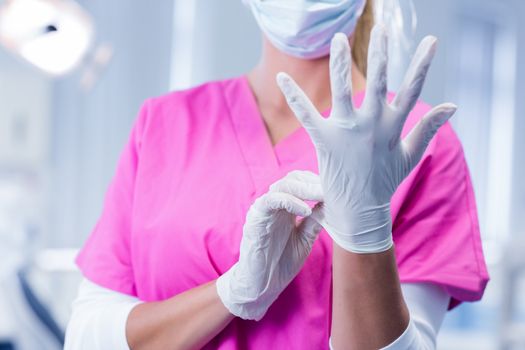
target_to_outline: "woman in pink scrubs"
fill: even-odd
[[[282,2],[304,6],[302,12],[255,0],[247,1],[265,35],[263,53],[259,64],[245,76],[210,83],[147,100],[140,111],[108,191],[100,220],[76,260],[84,277],[67,332],[66,349],[328,349],[331,345],[336,349],[435,349],[435,339],[446,311],[465,301],[480,300],[488,280],[482,249],[472,186],[460,142],[448,122],[441,126],[411,172],[402,176],[393,188],[386,225],[394,243],[375,250],[366,230],[366,245],[347,232],[336,233],[331,192],[326,183],[330,171],[305,112],[308,101],[290,90],[291,81],[280,80],[287,102],[274,79],[281,70],[290,74],[324,117],[337,118],[331,95],[343,96],[338,86],[349,92],[351,87],[330,82],[329,44],[322,36],[331,38],[335,32],[344,32],[353,45],[354,63],[345,68],[344,53],[332,59],[332,73],[338,69],[350,74],[353,105],[374,116],[379,112],[368,103],[372,82],[385,80],[379,75],[387,53],[379,51],[368,60],[369,83],[365,80],[366,50],[372,21],[371,0]],[[420,101],[413,105],[400,134],[405,137],[431,108]],[[295,36],[286,36],[268,20],[280,21],[288,15],[287,29],[296,23]],[[315,36],[300,36],[320,23],[324,23]],[[424,78],[413,77],[418,95]],[[325,202],[311,211],[304,203],[321,202]],[[328,14],[337,14],[345,20],[334,23]],[[295,224],[295,215],[307,217],[300,223]],[[341,197],[351,186],[342,184]],[[394,107],[397,96],[387,94]],[[377,225],[373,218],[365,224]]]

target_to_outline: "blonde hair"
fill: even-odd
[[[362,14],[356,26],[353,39],[352,52],[352,57],[359,71],[366,77],[367,67],[368,46],[369,46],[370,33],[374,24],[373,0],[367,0]]]

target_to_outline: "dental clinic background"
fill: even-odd
[[[70,41],[76,44],[23,57],[16,49],[0,41],[0,350],[11,349],[10,344],[18,343],[21,349],[60,349],[64,331],[81,276],[72,260],[93,228],[101,212],[104,195],[140,106],[147,98],[212,80],[240,75],[254,66],[261,50],[261,38],[253,18],[240,0],[157,0],[153,1],[123,0],[76,1],[79,7],[63,14],[79,25]],[[389,25],[401,28],[399,40],[392,40],[389,65],[390,90],[396,91],[416,44],[424,35],[431,34],[437,36],[439,48],[423,91],[423,100],[430,105],[449,100],[460,106],[452,123],[463,144],[475,190],[484,250],[491,278],[482,302],[464,304],[448,313],[438,339],[438,350],[525,349],[525,159],[525,2],[520,0],[429,0],[425,1],[383,0],[401,5]],[[66,52],[69,46],[84,50],[81,59],[65,73],[57,71],[62,56],[74,59],[75,52]],[[0,0],[0,8],[17,0]],[[24,17],[31,28],[32,14]],[[83,40],[90,45],[81,48]],[[30,41],[30,36],[19,39]]]

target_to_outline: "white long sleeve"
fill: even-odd
[[[126,323],[130,312],[137,305],[141,303],[141,301],[133,297],[110,290],[93,283],[85,278],[80,285],[77,297],[73,304],[72,315],[66,330],[65,350],[129,350],[125,332]]]
[[[125,330],[127,319],[133,307],[141,303],[138,299],[104,288],[84,279],[80,286],[77,298],[73,304],[73,313],[66,332],[65,350],[129,350],[125,334]],[[438,285],[418,283],[410,284],[401,284],[404,297],[410,312],[410,323],[406,330],[399,338],[381,350],[432,350],[436,348],[436,337],[448,307],[450,296]]]
[[[406,304],[410,312],[410,321],[409,325],[403,334],[397,340],[381,350],[432,350],[436,349],[436,338],[448,308],[450,297],[446,291],[438,285],[432,284],[415,283],[411,284],[406,283],[401,285]]]
[[[428,283],[402,283],[401,286],[404,298],[410,313],[410,321],[408,327],[399,338],[380,350],[432,350],[436,349],[436,338],[449,305],[450,297],[440,286]],[[334,349],[330,343],[330,349]]]

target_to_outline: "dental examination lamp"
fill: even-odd
[[[111,45],[106,43],[94,45],[94,23],[92,18],[76,1],[69,0],[0,0],[0,44],[16,55],[45,73],[52,77],[59,77],[81,68],[80,85],[84,91],[89,91],[95,84],[110,61],[113,55],[113,49]]]
[[[69,0],[6,0],[0,3],[0,43],[12,52],[43,71],[53,76],[63,75],[75,69],[80,63],[91,46],[94,34],[92,19],[76,2]]]

